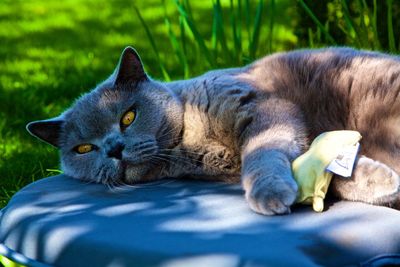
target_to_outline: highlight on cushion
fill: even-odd
[[[326,213],[315,213],[310,206],[295,206],[290,215],[268,217],[252,212],[245,201],[240,185],[195,181],[163,180],[152,183],[113,189],[97,184],[86,184],[62,175],[36,181],[17,193],[0,213],[0,254],[14,261],[31,266],[229,266],[336,266],[349,265],[382,266],[379,262],[400,263],[400,212],[394,209],[344,201],[329,204]]]

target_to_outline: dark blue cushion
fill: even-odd
[[[30,261],[31,266],[37,263],[61,266],[239,266],[310,266],[325,265],[332,266],[372,264],[374,259],[391,259],[399,263],[400,249],[400,212],[389,208],[342,201],[331,204],[326,212],[316,213],[308,206],[295,207],[291,215],[268,217],[256,214],[249,209],[239,185],[229,185],[210,182],[167,180],[112,190],[102,185],[88,184],[61,175],[43,179],[29,185],[16,194],[0,214],[0,254],[11,257],[16,255]]]

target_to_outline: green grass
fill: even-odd
[[[382,1],[374,0],[336,0],[324,1],[326,10],[313,10],[313,7],[320,5],[316,1],[304,0],[297,0],[300,6],[308,17],[312,20],[314,27],[308,29],[308,46],[314,47],[330,45],[342,45],[371,50],[378,50],[391,53],[400,53],[400,33],[399,29],[400,23],[400,2],[391,0]],[[324,15],[327,18],[321,20]]]
[[[32,1],[20,1],[2,0],[0,4],[0,190],[0,207],[5,205],[13,194],[27,184],[40,178],[56,174],[59,168],[57,150],[31,137],[25,130],[25,125],[30,121],[56,116],[72,103],[79,95],[93,88],[112,72],[123,48],[128,45],[135,46],[145,63],[145,67],[152,77],[164,80],[166,72],[171,79],[193,76],[215,67],[222,67],[244,63],[248,52],[247,48],[251,41],[244,31],[246,24],[240,25],[234,22],[238,17],[224,16],[230,9],[230,0],[219,2],[216,12],[216,1],[191,1],[191,10],[190,19],[197,28],[198,36],[204,37],[204,45],[212,54],[213,38],[213,13],[220,12],[220,21],[225,26],[217,25],[219,39],[224,29],[225,41],[215,40],[219,48],[223,41],[230,50],[230,56],[241,56],[235,60],[227,61],[222,53],[215,57],[215,65],[210,65],[203,50],[197,47],[197,42],[174,0],[165,0],[165,7],[161,0],[139,1],[119,1],[75,0],[53,1],[40,0]],[[268,20],[265,16],[257,44],[258,48],[252,57],[258,57],[267,52],[295,48],[297,40],[289,21],[285,20],[285,16],[275,16],[273,41],[268,40]],[[135,4],[146,23],[157,47],[157,56],[135,9]],[[275,8],[282,14],[293,11],[289,0],[277,1]],[[258,1],[249,1],[249,12],[255,12]],[[231,25],[236,24],[236,44],[233,40]],[[242,16],[241,20],[245,22],[246,16],[238,14],[236,9],[234,16]],[[253,24],[255,15],[247,19]],[[263,11],[268,14],[268,2]],[[237,42],[239,37],[243,39],[243,45]],[[163,63],[164,73],[160,68],[160,62]],[[243,51],[235,55],[234,49]],[[175,44],[170,41],[176,36]],[[188,1],[179,1],[182,5]]]

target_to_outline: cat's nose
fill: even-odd
[[[122,151],[124,150],[125,146],[123,143],[118,142],[110,148],[107,152],[107,156],[111,158],[115,158],[121,160],[122,158]]]

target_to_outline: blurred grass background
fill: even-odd
[[[57,150],[31,137],[25,130],[25,126],[29,121],[48,118],[59,114],[81,94],[93,88],[112,72],[124,47],[131,44],[140,53],[146,69],[153,78],[164,80],[192,77],[210,69],[243,65],[266,54],[298,48],[340,45],[398,53],[400,49],[400,1],[386,0],[334,0],[330,1],[294,0],[206,0],[202,1],[172,0],[123,1],[71,0],[56,1],[34,0],[1,0],[0,8],[0,207],[4,206],[13,194],[23,186],[33,181],[59,172]]]

